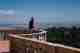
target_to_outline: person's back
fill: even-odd
[[[33,16],[29,22],[29,29],[32,30],[30,29],[34,28],[34,21]]]

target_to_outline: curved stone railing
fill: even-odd
[[[28,38],[23,37],[11,34],[9,34],[9,38],[11,41],[11,51],[12,49],[11,53],[13,52],[14,53],[80,53],[80,49],[67,46],[59,44],[49,43],[51,42],[42,41],[34,39]]]

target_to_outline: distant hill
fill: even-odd
[[[42,28],[45,29],[43,28],[54,27],[72,27],[73,26],[80,27],[80,24],[61,24],[57,23],[59,24],[53,23],[41,23],[37,25],[39,26],[38,27]],[[24,28],[28,27],[28,23],[27,25],[25,24],[0,24],[0,27],[24,27]]]

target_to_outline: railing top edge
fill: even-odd
[[[80,49],[72,47],[67,46],[65,45],[54,43],[52,43],[44,41],[40,41],[35,39],[27,38],[15,35],[11,34],[8,35],[11,37],[22,39],[27,40],[28,40],[39,43],[47,45],[54,47],[59,47],[72,50],[77,51],[79,51],[80,53]]]
[[[16,34],[19,35],[33,35],[31,34]]]
[[[40,31],[42,32],[32,33],[33,34],[37,34],[42,33],[46,33],[48,31]]]

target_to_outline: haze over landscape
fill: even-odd
[[[32,16],[36,17],[34,18],[36,22],[38,22],[42,24],[43,23],[50,24],[54,24],[58,25],[59,24],[64,24],[62,25],[67,24],[65,25],[72,24],[79,24],[80,20],[80,14],[79,16],[80,12],[80,0],[0,0],[0,23],[1,25],[4,24],[2,25],[7,24],[5,25],[10,24],[15,24],[13,25],[18,24],[23,24],[24,22],[25,17],[23,16],[26,16],[26,21],[28,22],[31,16]]]

